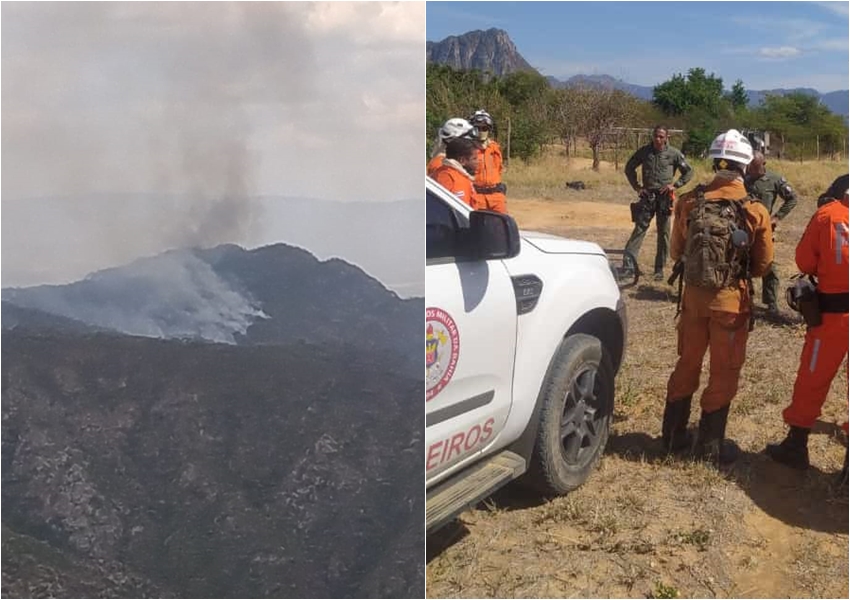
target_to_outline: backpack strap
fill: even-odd
[[[681,306],[683,290],[684,268],[684,262],[681,257],[673,267],[673,271],[667,283],[672,286],[678,281],[677,300],[676,312],[674,316],[674,321],[681,313]],[[705,201],[704,193],[705,189],[705,184],[699,184],[694,189],[696,196],[696,205],[701,206]],[[690,214],[688,220],[688,225],[690,222]]]
[[[704,184],[700,184],[694,188],[696,202],[696,206],[699,206],[705,203],[705,194],[704,196],[706,186]]]
[[[744,270],[743,279],[746,281],[748,293],[750,297],[750,310],[748,331],[753,331],[755,319],[754,314],[753,305],[755,294],[751,268],[750,248],[753,242],[753,231],[751,231],[747,217],[746,205],[756,200],[751,193],[744,199],[733,201],[739,216],[739,220],[744,226],[744,230],[747,234],[749,242],[744,252],[744,259],[743,264]]]

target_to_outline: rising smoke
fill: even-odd
[[[256,166],[261,158],[252,147],[252,139],[264,126],[262,115],[286,116],[308,101],[313,85],[313,52],[305,29],[306,7],[281,3],[26,3],[2,6],[2,99],[3,285],[72,280],[98,269],[173,248],[247,242],[262,221],[262,209],[256,198]]]
[[[217,274],[209,264],[190,251],[171,251],[156,257],[140,259],[120,268],[105,270],[94,274],[82,281],[62,286],[39,286],[22,289],[3,289],[3,300],[21,306],[76,320],[97,327],[137,336],[171,338],[200,338],[215,342],[234,344],[257,318],[268,318],[247,292],[235,288]]]

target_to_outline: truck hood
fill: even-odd
[[[527,242],[542,252],[550,254],[590,254],[605,255],[603,249],[597,244],[591,242],[569,239],[545,233],[529,231],[520,231],[521,237]]]

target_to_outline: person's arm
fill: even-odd
[[[670,257],[675,262],[681,259],[685,248],[687,229],[687,218],[686,209],[692,194],[686,194],[674,205],[674,217],[670,245]]]
[[[796,193],[784,177],[781,177],[778,183],[776,191],[777,196],[781,197],[783,201],[782,205],[776,214],[776,219],[781,220],[785,218],[797,204],[798,198]]]
[[[750,252],[750,273],[752,277],[762,277],[768,270],[774,259],[774,250],[772,230],[770,223],[770,216],[765,207],[757,202],[748,203],[750,224],[753,232],[753,241]]]
[[[818,212],[816,212],[807,226],[796,248],[795,254],[795,258],[798,269],[802,272],[808,275],[817,275],[817,267],[819,256],[821,226]]]
[[[494,154],[494,161],[497,174],[498,172],[499,182],[503,181],[502,180],[502,176],[504,172],[504,166],[503,157],[501,152],[501,148],[500,146]]]
[[[639,185],[637,177],[637,169],[642,161],[642,149],[638,149],[628,160],[624,168],[624,172],[631,187],[638,193],[641,189],[641,185]]]
[[[683,154],[679,151],[675,165],[681,174],[678,180],[672,185],[677,189],[687,184],[692,178],[694,174],[693,168],[688,164]]]

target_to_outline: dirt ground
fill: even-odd
[[[615,414],[610,440],[599,469],[582,488],[565,497],[548,500],[511,485],[427,539],[427,597],[465,597],[848,598],[848,499],[834,491],[831,480],[841,467],[847,442],[839,426],[847,417],[847,370],[837,377],[810,441],[812,469],[801,473],[771,462],[762,452],[767,442],[781,440],[785,431],[780,412],[790,398],[805,330],[796,314],[783,305],[781,317],[769,319],[759,304],[755,329],[750,335],[747,358],[726,435],[738,442],[745,454],[730,470],[720,473],[699,463],[662,457],[658,440],[666,382],[676,360],[675,290],[666,284],[642,280],[624,292],[629,316],[629,336],[625,361],[618,376]],[[596,190],[569,191],[557,198],[510,198],[508,207],[522,228],[595,241],[606,248],[623,248],[631,230],[628,187],[613,191],[603,186]],[[815,207],[813,198],[805,198],[777,230],[776,259],[780,266],[781,290],[794,271],[793,249]],[[656,237],[653,223],[638,258],[643,271],[651,273]],[[695,401],[691,421],[698,421],[699,407]]]

